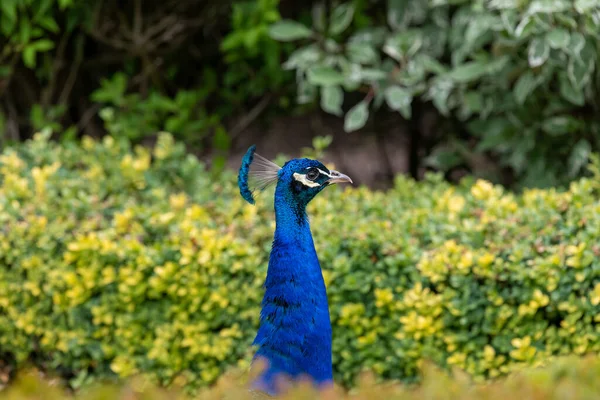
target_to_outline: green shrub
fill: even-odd
[[[0,158],[0,356],[16,368],[30,362],[45,370],[58,372],[75,387],[97,378],[142,374],[161,384],[176,382],[192,388],[211,383],[229,366],[248,367],[274,224],[270,194],[261,195],[257,207],[244,203],[237,190],[234,173],[226,171],[217,179],[168,135],[161,135],[155,149],[133,148],[108,136],[100,143],[87,138],[80,143],[55,144],[39,133],[34,140],[4,151]],[[434,174],[420,184],[400,176],[388,193],[364,188],[329,189],[310,205],[312,228],[328,288],[333,327],[333,349],[336,382],[351,386],[360,370],[373,370],[380,378],[415,381],[422,361],[428,358],[442,367],[459,367],[479,379],[498,376],[531,364],[540,364],[557,355],[600,351],[600,226],[599,177],[580,179],[566,191],[532,189],[516,196],[484,181],[466,182],[453,187]]]
[[[581,359],[570,357],[561,359],[544,368],[526,370],[495,382],[482,385],[474,385],[458,373],[454,380],[436,368],[427,364],[423,370],[424,376],[422,384],[415,388],[397,384],[376,385],[369,375],[362,376],[357,388],[348,393],[338,387],[320,395],[305,385],[299,385],[280,398],[292,400],[296,399],[363,400],[379,399],[402,400],[456,400],[498,400],[524,398],[530,400],[562,400],[566,398],[574,400],[590,400],[600,397],[600,385],[597,378],[600,373],[600,362],[597,356]],[[267,399],[267,397],[256,396],[249,392],[243,384],[245,377],[240,378],[237,374],[229,374],[221,379],[215,387],[203,391],[199,397],[189,397],[174,388],[163,390],[149,384],[142,379],[128,379],[127,384],[113,385],[99,385],[79,391],[74,395],[67,393],[49,379],[43,379],[33,373],[22,373],[17,381],[6,390],[6,398],[10,400],[52,400],[66,398],[99,400],[134,399],[148,399],[155,400],[201,398],[205,400],[236,400]]]
[[[473,151],[490,154],[511,170],[522,185],[547,186],[568,182],[582,172],[591,150],[600,148],[600,126],[597,120],[599,83],[598,54],[600,47],[600,3],[592,1],[542,0],[516,1],[454,1],[388,0],[384,12],[360,12],[359,5],[365,2],[357,0],[338,3],[327,16],[321,3],[315,4],[311,28],[292,20],[284,20],[272,25],[271,34],[276,40],[297,42],[297,49],[282,66],[296,72],[299,102],[305,103],[320,99],[321,108],[334,115],[345,116],[345,130],[353,131],[364,127],[371,111],[385,106],[408,119],[413,118],[413,102],[431,102],[448,121],[442,128],[444,139],[427,160],[428,165],[444,171],[462,163],[473,166]],[[345,92],[353,95],[345,99]]]

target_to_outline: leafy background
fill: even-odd
[[[422,1],[418,0],[293,2],[274,0],[226,1],[131,1],[124,8],[115,0],[96,2],[69,0],[6,0],[0,6],[0,41],[4,42],[0,56],[0,141],[4,145],[27,138],[42,127],[50,127],[56,139],[73,140],[84,135],[126,137],[138,143],[152,143],[160,130],[167,130],[220,171],[228,159],[233,166],[240,153],[272,126],[284,126],[268,138],[273,154],[284,150],[295,155],[316,136],[333,137],[337,153],[359,144],[365,156],[345,165],[348,173],[384,159],[383,179],[390,185],[394,174],[402,171],[420,180],[427,170],[443,171],[453,181],[469,173],[516,188],[563,185],[582,174],[590,154],[598,148],[598,64],[600,7],[595,0],[534,0]],[[298,149],[284,146],[290,135],[304,138]],[[360,182],[373,184],[378,177],[368,174]],[[302,118],[312,122],[317,115],[320,126],[302,124]],[[376,141],[378,150],[369,152],[369,137]],[[400,166],[394,160],[407,158]]]

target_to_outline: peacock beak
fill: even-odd
[[[339,172],[334,170],[330,170],[330,174],[331,178],[327,181],[330,184],[338,183],[342,183],[346,182],[353,183],[352,179],[348,176]]]

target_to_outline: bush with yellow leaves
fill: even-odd
[[[338,386],[319,392],[304,382],[298,383],[277,398],[284,400],[372,400],[376,399],[397,400],[499,400],[516,399],[539,400],[594,400],[600,398],[600,359],[596,356],[579,357],[562,357],[543,368],[529,368],[489,383],[473,383],[466,374],[456,370],[453,378],[428,362],[422,368],[423,381],[417,386],[400,384],[396,382],[376,383],[371,374],[361,374],[354,389],[346,390]],[[95,384],[81,389],[73,393],[62,388],[56,379],[51,379],[33,371],[21,374],[2,396],[8,400],[60,400],[64,399],[83,400],[189,400],[193,399],[214,400],[266,400],[272,398],[258,392],[250,392],[246,384],[248,376],[239,372],[225,374],[214,386],[202,390],[196,395],[191,396],[177,387],[160,388],[137,376],[116,384]]]
[[[101,143],[86,138],[79,144],[58,145],[40,133],[30,142],[5,150],[0,157],[0,359],[12,369],[28,364],[60,374],[75,388],[94,379],[140,374],[159,384],[179,384],[191,389],[211,384],[230,366],[247,367],[252,353],[250,345],[256,330],[274,222],[271,197],[264,193],[254,207],[240,198],[234,173],[228,171],[215,178],[167,134],[161,135],[154,149],[132,148],[108,136]],[[359,188],[329,189],[309,205],[311,223],[328,290],[332,319],[335,380],[350,387],[362,370],[372,370],[379,378],[415,382],[423,360],[431,360],[442,368],[457,367],[478,379],[499,376],[532,364],[537,366],[554,356],[598,352],[600,345],[600,212],[598,177],[574,181],[567,190],[527,190],[517,196],[485,181],[465,181],[454,187],[434,174],[421,183],[400,176],[388,192]]]

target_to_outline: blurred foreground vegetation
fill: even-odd
[[[191,390],[211,384],[231,366],[247,367],[252,353],[250,345],[257,327],[262,289],[274,226],[271,195],[264,193],[253,207],[241,200],[234,173],[226,172],[218,179],[169,134],[161,134],[154,148],[135,146],[108,136],[99,142],[85,137],[81,144],[50,142],[47,131],[24,143],[4,150],[0,157],[0,356],[4,379],[28,364],[57,375],[75,389],[98,380],[141,375],[160,385],[179,384]],[[328,289],[333,329],[333,362],[336,382],[350,388],[361,371],[370,370],[379,378],[417,383],[419,364],[428,359],[443,368],[459,367],[479,381],[497,377],[560,355],[597,353],[600,349],[600,163],[590,165],[591,178],[578,179],[565,191],[530,189],[517,196],[485,181],[468,179],[452,186],[435,174],[420,183],[398,176],[392,189],[384,193],[363,187],[329,188],[308,206],[316,245]]]
[[[539,400],[593,400],[600,397],[600,382],[597,378],[600,374],[600,363],[597,357],[588,357],[581,359],[572,357],[555,360],[544,367],[536,369],[528,368],[507,378],[484,384],[473,384],[460,371],[456,371],[453,378],[427,363],[423,369],[424,380],[418,387],[410,387],[393,383],[378,385],[367,375],[362,378],[358,387],[349,393],[337,387],[333,390],[320,394],[315,393],[310,387],[300,385],[279,398],[291,400],[314,399],[341,400],[345,399],[366,400],[378,399],[401,400],[425,399],[430,400],[497,400],[516,399]],[[230,399],[235,400],[256,399],[244,387],[238,374],[229,374],[222,379],[212,388],[203,392],[197,397],[190,397],[175,389],[163,390],[138,379],[129,380],[127,384],[113,385],[96,385],[81,390],[75,395],[68,393],[47,379],[42,379],[34,373],[21,375],[17,383],[13,384],[2,396],[8,400],[54,400],[68,398],[91,400],[155,400],[199,398],[210,400]]]
[[[274,117],[313,113],[319,109],[345,120],[345,131],[378,136],[405,135],[409,144],[409,172],[416,178],[425,167],[450,173],[458,169],[517,187],[565,185],[583,174],[591,152],[600,150],[599,99],[600,2],[590,0],[435,0],[368,0],[291,2],[275,0],[167,0],[102,1],[76,0],[7,0],[0,3],[0,141],[5,144],[31,137],[33,132],[50,126],[56,139],[71,140],[82,135],[126,137],[136,142],[152,141],[160,130],[170,131],[193,151],[213,154],[214,169],[222,167],[228,150],[240,143],[247,128],[253,124],[267,125]]]

